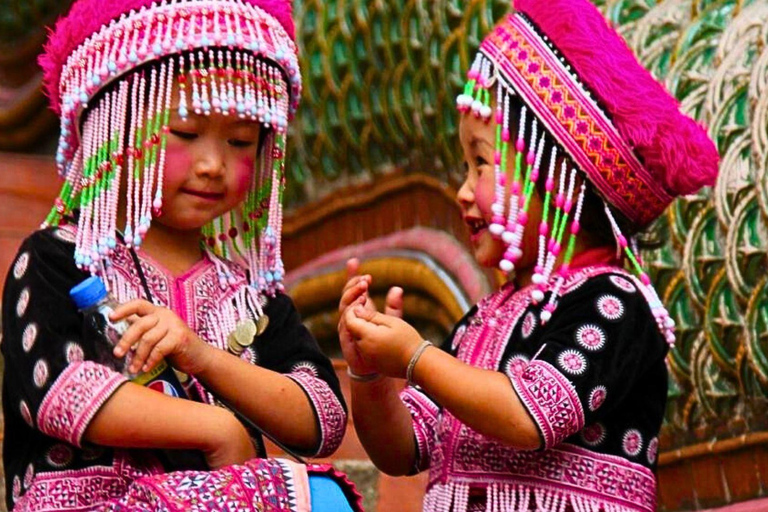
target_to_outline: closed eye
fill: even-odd
[[[186,131],[171,129],[170,132],[173,135],[184,140],[193,140],[197,138],[198,134],[194,132],[190,132]]]
[[[232,146],[238,148],[242,148],[249,147],[256,144],[256,140],[247,140],[231,139],[227,142]]]

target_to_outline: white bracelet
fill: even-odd
[[[416,364],[423,353],[429,346],[433,346],[433,344],[427,340],[423,340],[412,356],[407,367],[406,374],[406,379],[407,385],[411,385],[412,381],[413,372]]]
[[[380,373],[376,372],[368,374],[362,375],[355,374],[348,365],[347,370],[348,376],[353,380],[360,382],[371,382],[378,379],[382,376]]]

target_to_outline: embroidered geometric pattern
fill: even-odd
[[[528,312],[523,320],[521,333],[524,339],[527,339],[533,332],[537,326],[537,319],[533,312]]]
[[[297,477],[289,465],[274,459],[252,459],[241,465],[227,467],[211,472],[178,472],[144,477],[134,482],[124,497],[105,506],[103,510],[115,512],[142,510],[231,511],[296,511],[297,496],[293,486]]]
[[[611,510],[639,510],[651,512],[656,510],[656,490],[655,477],[650,469],[618,457],[598,453],[565,442],[544,451],[519,451],[503,445],[485,441],[489,444],[477,445],[467,448],[474,453],[483,453],[487,456],[468,459],[466,455],[451,463],[451,470],[459,479],[464,475],[467,481],[472,481],[472,475],[482,474],[484,482],[493,481],[499,484],[513,484],[522,489],[531,489],[535,492],[551,489],[561,490],[568,494],[582,496],[589,501],[597,497],[601,501],[615,506]],[[429,488],[440,484],[441,478],[447,468],[439,466],[431,469]],[[456,510],[450,507],[451,497],[445,493],[442,497],[444,507],[436,507],[435,511]],[[551,510],[553,509],[529,507],[523,510]]]
[[[29,288],[24,288],[20,294],[17,304],[16,309],[17,316],[20,318],[23,316],[26,311],[30,298],[30,292]]]
[[[404,389],[400,394],[400,398],[408,410],[411,416],[418,450],[418,455],[419,469],[426,469],[430,467],[432,447],[436,439],[437,422],[439,410],[436,404],[430,400],[422,393],[410,386]]]
[[[637,289],[632,282],[620,276],[613,275],[608,278],[612,283],[620,289],[628,293],[636,293]]]
[[[575,337],[577,343],[585,349],[589,351],[596,351],[600,350],[605,346],[606,336],[603,330],[595,324],[586,324],[581,326],[576,330]]]
[[[305,391],[315,411],[321,429],[321,442],[316,457],[328,456],[335,451],[341,443],[345,430],[347,418],[343,408],[336,396],[326,382],[312,375],[306,369],[285,375],[294,381]]]
[[[589,409],[593,412],[600,408],[600,407],[604,402],[607,395],[607,390],[605,386],[596,386],[591,392],[589,398]]]
[[[657,437],[655,437],[649,442],[646,454],[647,454],[647,459],[649,464],[655,464],[658,451],[659,441]]]
[[[642,444],[643,442],[641,433],[636,429],[629,429],[624,435],[622,441],[622,449],[628,456],[633,457],[637,456],[641,452],[643,447]]]
[[[587,360],[585,356],[579,352],[575,350],[568,349],[563,351],[558,357],[558,365],[567,373],[574,375],[581,375],[587,370]]]
[[[595,447],[602,443],[605,439],[607,434],[604,426],[600,423],[596,423],[583,428],[580,436],[587,445]]]
[[[38,330],[36,323],[31,323],[26,327],[22,333],[22,347],[25,352],[29,352],[32,348],[37,338]]]
[[[613,295],[605,295],[598,298],[596,303],[597,309],[601,316],[609,320],[615,321],[620,319],[623,317],[625,308],[622,301]]]
[[[45,395],[37,414],[37,422],[41,431],[45,434],[68,442],[79,447],[84,432],[93,416],[118,387],[128,379],[103,365],[87,361],[71,364],[64,369]]]
[[[28,265],[30,256],[27,251],[19,256],[13,268],[13,274],[15,279],[21,279],[26,272]]]
[[[511,15],[483,41],[481,48],[505,73],[541,120],[558,139],[603,194],[630,219],[636,219],[639,225],[644,225],[659,216],[671,201],[671,197],[652,179],[633,154],[631,149],[589,97],[564,69],[559,69],[562,64],[535,32],[519,16]]]
[[[579,431],[584,426],[584,415],[579,398],[573,385],[556,369],[544,361],[535,360],[530,362],[521,376],[511,376],[510,379],[521,400],[526,407],[542,433],[545,449],[555,446],[568,437]]]
[[[522,375],[526,368],[529,362],[529,358],[522,354],[518,354],[509,358],[506,365],[505,372],[510,378],[514,376],[518,377]]]

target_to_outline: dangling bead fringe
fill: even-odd
[[[255,287],[263,294],[273,295],[283,289],[284,270],[281,255],[282,198],[285,182],[285,151],[290,95],[279,69],[247,51],[233,50],[199,51],[171,57],[123,78],[88,108],[83,124],[81,142],[65,178],[65,184],[43,226],[58,226],[67,215],[79,210],[75,257],[78,268],[109,277],[112,267],[111,258],[116,246],[118,199],[125,197],[126,218],[122,233],[126,246],[140,248],[153,218],[162,214],[162,188],[165,172],[167,140],[174,80],[179,82],[178,115],[182,119],[188,116],[188,95],[191,89],[191,107],[197,113],[207,114],[214,110],[224,115],[233,115],[259,122],[269,129],[248,196],[241,209],[229,212],[203,229],[207,246],[219,256],[231,257],[248,268]],[[110,45],[104,58],[117,55],[130,60],[133,51]],[[140,50],[151,43],[145,36],[127,44]],[[231,285],[232,277],[221,266],[220,285]],[[119,190],[123,172],[127,174],[126,190]],[[163,44],[161,37],[169,32],[164,30],[156,35],[156,44]]]
[[[575,512],[627,512],[628,508],[593,497],[555,489],[533,488],[518,484],[490,483],[485,488],[486,501],[485,512],[528,512],[532,510],[537,510],[551,512],[564,512],[569,506]],[[428,490],[424,500],[424,512],[467,512],[469,508],[470,484],[464,483],[450,483],[446,484],[435,484]]]
[[[621,232],[619,227],[608,205],[604,203],[604,210],[611,224],[618,247],[627,257],[638,276],[640,286],[639,287],[643,292],[650,306],[655,319],[660,330],[664,335],[666,340],[671,347],[676,341],[674,330],[675,326],[675,322],[663,304],[651,282],[650,278],[643,268],[638,258],[630,247],[626,239]]]

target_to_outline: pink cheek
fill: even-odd
[[[167,145],[166,152],[166,163],[164,173],[164,180],[166,184],[184,181],[187,177],[192,168],[192,157],[189,150],[184,146],[171,143]]]
[[[236,170],[236,190],[239,195],[245,195],[250,190],[254,173],[254,163],[255,161],[253,157],[244,157],[237,163]]]
[[[488,183],[488,180],[482,179],[478,181],[475,190],[475,202],[480,210],[486,218],[490,218],[492,212],[491,207],[495,200],[495,190],[493,182]]]

